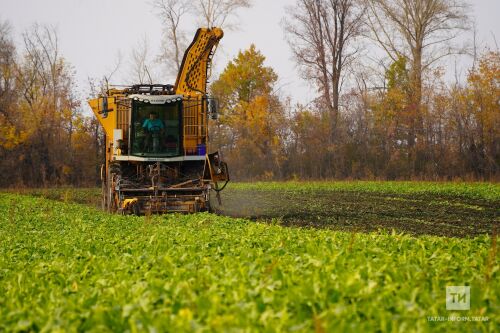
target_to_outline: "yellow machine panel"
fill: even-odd
[[[211,59],[219,42],[223,36],[223,31],[218,28],[206,29],[208,28],[200,28],[196,33],[194,40],[188,48],[184,56],[181,67],[181,71],[179,73],[174,87],[176,94],[181,94],[194,97],[206,94],[207,76],[207,72],[210,68]]]

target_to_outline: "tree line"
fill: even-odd
[[[61,56],[56,32],[50,27],[35,25],[22,34],[23,46],[18,50],[12,38],[10,24],[0,21],[0,175],[0,186],[57,186],[69,184],[78,185],[95,185],[98,178],[98,172],[102,159],[102,136],[96,120],[86,116],[82,113],[79,100],[75,94],[74,74],[71,65]]]
[[[290,50],[283,50],[285,56],[292,55],[305,82],[315,88],[316,96],[311,102],[289,97],[278,89],[278,74],[265,63],[265,57],[254,44],[238,54],[211,85],[210,92],[219,100],[220,114],[218,121],[211,123],[211,147],[221,151],[228,162],[233,179],[245,180],[296,179],[437,179],[498,180],[500,155],[500,52],[475,46],[465,47],[458,42],[458,35],[475,31],[468,4],[458,0],[295,0],[281,23]],[[0,158],[1,186],[93,185],[99,182],[100,166],[103,159],[103,135],[96,120],[84,114],[75,90],[74,68],[61,56],[56,31],[45,26],[36,25],[22,34],[22,45],[14,44],[9,24],[0,22]],[[253,4],[248,0],[156,0],[152,2],[164,29],[163,48],[154,61],[177,72],[186,45],[188,24],[195,16],[203,26],[220,26],[227,30],[236,28],[236,14]],[[151,58],[146,46],[133,49],[131,71],[136,81],[148,81]],[[446,80],[444,63],[452,55],[473,59],[465,79]],[[95,95],[104,86],[109,77],[90,88],[89,95]]]
[[[218,80],[211,85],[212,93],[219,99],[221,109],[219,122],[212,124],[212,145],[222,151],[230,166],[233,178],[246,180],[295,179],[366,179],[497,180],[500,160],[499,149],[500,52],[485,52],[478,60],[477,65],[470,70],[465,84],[446,84],[439,69],[431,73],[433,79],[422,85],[421,115],[417,118],[411,106],[408,68],[405,58],[400,58],[389,67],[386,73],[386,88],[372,89],[366,85],[358,85],[339,97],[339,112],[333,124],[330,112],[318,101],[310,105],[292,104],[289,99],[282,99],[276,92],[277,75],[272,68],[264,66],[265,58],[253,45],[230,62]]]
[[[212,86],[212,91],[221,100],[222,112],[220,124],[214,127],[214,144],[225,152],[234,176],[243,179],[351,179],[432,179],[437,180],[466,179],[471,180],[498,179],[500,159],[500,55],[498,51],[461,46],[456,39],[459,35],[474,29],[467,2],[446,0],[297,0],[289,9],[283,25],[286,37],[303,79],[316,89],[317,95],[313,102],[294,105],[276,93],[277,77],[272,68],[264,66],[264,56],[253,46],[236,57]],[[453,55],[474,58],[465,83],[458,80],[452,83],[444,79],[443,61]]]

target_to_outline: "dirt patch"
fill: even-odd
[[[241,190],[229,189],[222,193],[223,206],[216,206],[222,215],[262,220],[274,220],[283,225],[288,226],[331,228],[338,230],[366,232],[382,229],[410,233],[416,235],[431,235],[461,237],[472,237],[482,234],[491,233],[494,224],[500,222],[499,213],[500,202],[441,195],[427,194],[416,195],[345,191],[307,191],[303,192],[293,191],[287,192],[272,190]]]

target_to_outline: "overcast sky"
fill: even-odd
[[[61,53],[74,67],[78,84],[78,93],[83,97],[88,94],[88,77],[100,77],[111,72],[119,51],[124,57],[121,70],[121,76],[117,76],[113,83],[118,84],[123,83],[127,74],[128,57],[131,48],[146,35],[152,51],[157,54],[161,41],[161,24],[149,4],[149,0],[0,0],[0,19],[10,21],[18,41],[22,32],[35,22],[52,25],[58,29]],[[314,92],[299,77],[290,53],[290,49],[285,41],[281,21],[285,14],[285,7],[294,4],[295,0],[253,0],[253,7],[239,11],[238,31],[227,31],[222,42],[222,50],[216,54],[216,73],[221,71],[223,66],[241,50],[248,48],[252,42],[267,58],[266,64],[274,68],[280,77],[279,85],[283,94],[295,96],[294,100],[307,102],[314,96]],[[496,48],[493,34],[500,41],[500,0],[471,0],[473,12],[477,25],[481,44]],[[194,23],[188,34],[191,39],[197,27]],[[162,83],[174,83],[173,78],[165,77]]]

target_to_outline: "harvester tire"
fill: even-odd
[[[102,189],[101,190],[102,194],[101,199],[101,208],[103,211],[107,211],[107,197],[106,182],[107,181],[103,180],[101,185]]]
[[[140,210],[139,203],[136,202],[136,203],[132,205],[131,210],[133,215],[138,216],[140,216]]]
[[[213,214],[220,215],[220,210],[215,206],[218,206],[214,204],[213,205],[212,200],[214,200],[212,193],[213,190],[212,189],[208,196],[208,200],[206,202],[206,211]]]

